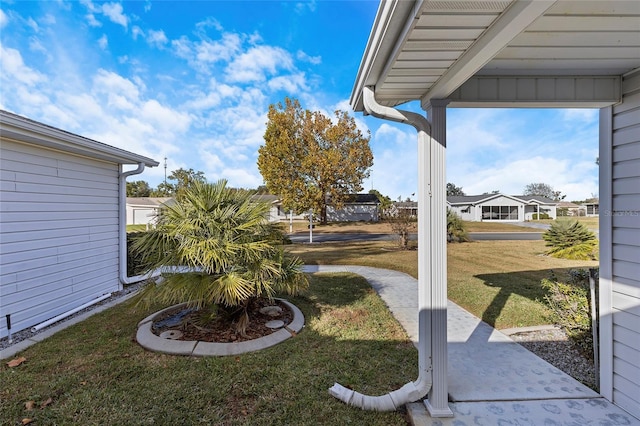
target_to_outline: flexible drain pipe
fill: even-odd
[[[140,174],[145,170],[145,163],[139,163],[137,168],[133,170],[120,173],[119,192],[119,260],[120,264],[119,268],[120,272],[119,277],[121,284],[130,284],[146,280],[147,279],[154,278],[160,275],[160,270],[155,270],[143,275],[128,277],[127,272],[127,246],[126,223],[126,179],[130,176]]]
[[[84,304],[73,309],[63,313],[39,324],[31,328],[31,332],[35,332],[43,328],[55,323],[84,309],[100,302],[110,297],[111,297],[112,293],[108,293],[99,297]]]
[[[419,319],[418,342],[419,372],[417,380],[406,384],[399,389],[381,396],[371,396],[362,394],[336,383],[328,390],[331,395],[350,405],[366,410],[385,411],[393,411],[408,403],[417,401],[428,393],[432,386],[432,375],[430,346],[425,334],[425,330],[419,330],[425,326]],[[367,113],[378,118],[412,125],[418,131],[418,139],[419,149],[423,149],[429,143],[430,127],[429,121],[419,114],[407,111],[399,110],[376,103],[374,91],[371,87],[363,87],[363,94],[364,107]],[[418,285],[418,309],[420,318],[431,309],[430,302],[430,296],[424,286]],[[420,187],[425,194],[419,193],[419,199],[424,199],[428,189],[420,182]]]

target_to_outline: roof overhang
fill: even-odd
[[[46,125],[6,111],[0,111],[0,136],[4,139],[40,146],[77,155],[120,164],[143,164],[147,167],[154,167],[160,164],[155,160],[139,155],[87,138]]]
[[[450,99],[450,106],[537,107],[601,107],[618,103],[621,96],[621,76],[640,67],[640,2],[625,0],[584,1],[570,0],[504,0],[482,1],[448,0],[382,0],[379,7],[352,91],[350,102],[355,111],[364,111],[362,90],[366,86],[374,86],[377,102],[388,107],[419,100],[424,108],[434,99]]]

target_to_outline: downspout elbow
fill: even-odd
[[[420,378],[415,382],[410,382],[398,389],[384,395],[378,396],[373,396],[365,395],[345,387],[337,383],[328,390],[330,394],[348,405],[351,405],[364,410],[381,411],[394,411],[408,403],[414,402],[425,396],[431,388],[431,382]]]
[[[365,86],[363,89],[363,102],[365,111],[369,114],[377,118],[398,122],[411,125],[419,132],[423,132],[429,135],[431,134],[431,127],[429,121],[422,115],[412,112],[398,109],[381,105],[376,101],[373,87],[369,86]]]

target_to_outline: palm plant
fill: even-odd
[[[465,228],[465,223],[456,212],[448,208],[447,209],[447,240],[450,242],[462,242],[469,241],[469,238]]]
[[[249,320],[248,309],[251,302],[258,298],[272,298],[278,292],[293,294],[309,285],[306,278],[300,269],[301,261],[286,255],[280,246],[283,238],[282,232],[266,219],[270,205],[252,200],[252,192],[228,188],[225,179],[215,183],[195,182],[174,205],[166,207],[160,216],[156,228],[145,233],[134,242],[134,250],[139,253],[146,271],[162,268],[164,280],[147,285],[139,297],[139,302],[147,306],[157,301],[165,304],[187,302],[192,308],[209,310],[228,309],[240,314],[237,330],[243,336]]]
[[[557,220],[552,223],[550,228],[542,236],[546,242],[546,246],[551,247],[546,253],[552,257],[579,260],[595,260],[597,257],[596,251],[597,241],[594,233],[589,230],[582,224],[575,220]]]

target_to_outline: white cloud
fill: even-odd
[[[90,27],[101,27],[102,25],[102,23],[98,21],[93,13],[88,13],[86,16],[87,21]]]
[[[165,34],[162,30],[157,31],[153,30],[149,30],[146,39],[149,44],[158,47],[162,47],[168,43],[168,39]]]
[[[211,180],[215,180],[223,178],[228,180],[231,186],[245,188],[256,188],[263,183],[262,176],[258,172],[249,170],[245,167],[238,168],[225,168],[220,175],[214,176]]]
[[[575,123],[576,121],[590,123],[594,122],[598,118],[599,114],[599,110],[595,109],[563,109],[561,115],[563,119],[572,123]]]
[[[20,83],[31,86],[46,81],[46,76],[38,71],[26,66],[24,62],[21,54],[18,50],[11,48],[6,48],[2,45],[0,45],[0,56],[2,59],[2,67],[0,67],[0,71],[2,76],[2,80],[8,79],[12,79]]]
[[[305,91],[309,89],[306,84],[305,76],[303,72],[291,75],[281,76],[270,78],[267,82],[268,87],[273,91],[277,91],[281,90],[291,94],[295,94],[301,91]]]
[[[241,49],[241,42],[240,37],[236,34],[227,33],[223,35],[221,40],[216,42],[207,41],[203,41],[196,46],[196,58],[201,61],[210,63],[220,61],[228,61]]]
[[[306,53],[300,50],[296,53],[296,55],[297,59],[304,62],[308,62],[314,65],[318,65],[318,64],[322,63],[322,57],[320,56],[310,56]]]
[[[0,28],[2,28],[7,25],[9,19],[8,18],[4,11],[1,8],[0,10]]]
[[[139,36],[140,37],[144,37],[144,32],[139,26],[135,25],[132,28],[131,32],[133,40],[137,40]]]
[[[207,31],[210,27],[219,32],[223,32],[223,27],[218,20],[212,17],[208,17],[203,21],[199,21],[201,22],[196,23],[196,32],[201,38],[206,38]]]
[[[108,39],[106,35],[107,34],[103,34],[101,38],[98,40],[98,44],[99,46],[102,50],[106,50],[108,46]]]
[[[36,52],[40,52],[48,56],[48,51],[40,39],[34,36],[29,39],[29,49],[32,51]]]
[[[102,5],[101,12],[106,16],[114,23],[118,24],[122,26],[126,29],[129,21],[128,17],[124,15],[123,10],[122,4],[118,3],[104,3]]]
[[[51,14],[45,14],[41,20],[41,23],[44,24],[48,25],[52,25],[56,24],[57,21],[55,16]]]
[[[315,0],[310,0],[312,1],[299,2],[295,3],[295,10],[298,14],[302,14],[308,12],[306,11],[314,12],[316,9],[316,4]]]
[[[241,51],[242,43],[240,36],[236,34],[227,33],[222,35],[222,39],[217,41],[203,40],[195,42],[184,36],[171,41],[171,44],[174,54],[180,58],[185,59],[192,68],[201,73],[207,74],[211,73],[210,66],[215,63],[220,62],[225,62],[231,60],[234,55]]]
[[[383,122],[373,134],[369,143],[374,154],[374,165],[372,169],[370,178],[364,182],[364,191],[374,188],[395,200],[400,196],[403,200],[417,192],[417,139],[416,132],[406,126],[393,125]],[[372,124],[379,124],[378,119],[370,118]]]
[[[139,89],[132,81],[122,77],[115,73],[100,69],[94,77],[93,82],[93,89],[96,94],[102,95],[106,95],[107,99],[107,103],[111,108],[115,108],[122,111],[134,111],[139,103]]]
[[[271,76],[275,74],[277,70],[289,70],[293,69],[293,61],[289,52],[281,48],[277,47],[263,45],[250,48],[245,52],[236,57],[228,66],[225,73],[226,80],[230,82],[238,82],[242,83],[259,82],[266,80],[267,76]]]
[[[144,102],[140,111],[140,117],[153,126],[156,130],[161,132],[180,133],[186,132],[188,130],[191,120],[187,114],[181,113],[168,107],[161,105],[157,100],[153,99]]]
[[[37,23],[33,18],[29,17],[27,21],[27,25],[35,32],[39,32],[39,27]]]

